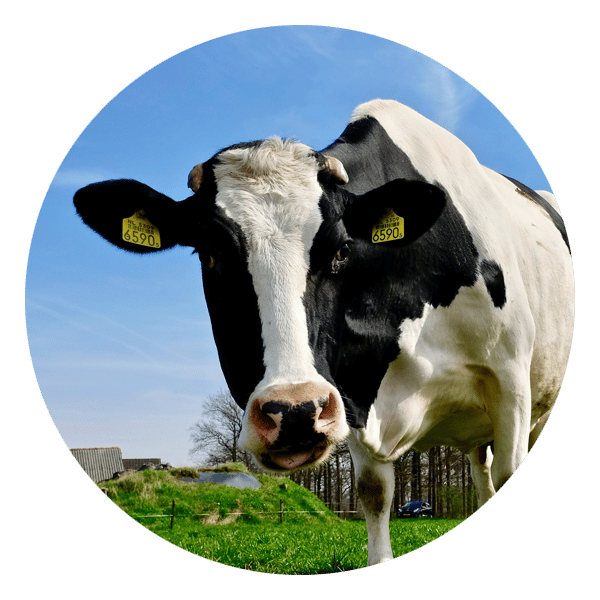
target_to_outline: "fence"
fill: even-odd
[[[240,516],[253,514],[254,515],[260,514],[269,515],[278,515],[280,524],[284,522],[284,514],[310,513],[319,514],[324,514],[328,512],[341,513],[356,513],[359,511],[347,511],[307,510],[297,511],[299,510],[289,511],[291,510],[285,511],[283,500],[280,500],[280,507],[279,511],[267,511],[250,513],[240,512],[231,512],[227,514],[231,516],[234,515]],[[171,512],[167,514],[143,515],[138,515],[130,514],[131,517],[136,519],[151,518],[159,518],[170,517],[170,528],[173,529],[175,518],[175,502],[173,499],[171,506]],[[180,515],[177,518],[208,517],[214,516],[214,513],[192,513],[194,514]]]

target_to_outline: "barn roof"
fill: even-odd
[[[116,473],[124,471],[121,448],[116,447],[111,447],[107,448],[81,448],[71,449],[71,452],[80,465],[88,475],[95,482],[111,479]]]

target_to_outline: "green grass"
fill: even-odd
[[[232,524],[227,525],[175,524],[173,531],[166,523],[151,528],[157,535],[190,552],[211,560],[239,568],[270,573],[287,574],[312,574],[331,573],[361,568],[367,566],[367,531],[365,521],[338,521],[337,522],[304,524],[294,523],[256,525]],[[459,524],[462,520],[392,520],[390,528],[393,552],[396,557],[416,549],[430,542]]]
[[[142,525],[173,544],[202,557],[238,568],[279,574],[310,574],[338,572],[364,567],[367,562],[367,532],[365,521],[343,521],[330,511],[314,494],[286,478],[258,475],[261,485],[259,489],[240,489],[209,483],[201,485],[180,481],[177,476],[190,476],[188,468],[169,472],[148,470],[129,474],[117,481],[103,482],[100,486],[112,500]],[[393,520],[390,527],[394,556],[399,556],[429,543],[461,522],[457,520],[426,519],[422,520]],[[173,499],[176,504],[173,530],[170,517],[148,515],[170,515]],[[284,508],[283,523],[279,522],[280,501]]]

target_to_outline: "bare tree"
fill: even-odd
[[[242,425],[243,411],[238,406],[229,392],[222,391],[210,396],[205,404],[201,419],[190,428],[190,435],[193,446],[189,453],[199,463],[214,465],[226,462],[241,462],[250,468],[254,467],[250,454],[239,447],[238,440]]]

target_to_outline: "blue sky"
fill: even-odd
[[[77,188],[102,179],[133,177],[178,200],[188,196],[187,175],[192,166],[232,143],[276,135],[294,137],[318,149],[332,142],[343,130],[355,105],[377,97],[398,99],[454,133],[470,147],[483,164],[522,181],[534,189],[550,189],[545,177],[523,140],[496,108],[460,77],[425,56],[393,42],[361,33],[332,28],[295,26],[253,30],[213,40],[175,56],[141,76],[112,100],[79,136],[58,170],[40,211],[31,246],[26,282],[26,312],[30,350],[40,389],[55,424],[69,447],[121,446],[124,457],[158,457],[175,465],[188,463],[189,429],[200,416],[204,399],[225,387],[215,350],[203,296],[199,264],[186,247],[148,256],[130,255],[114,248],[80,223],[71,204]]]

